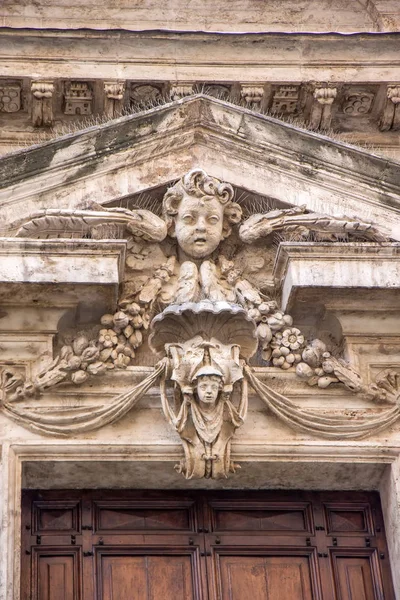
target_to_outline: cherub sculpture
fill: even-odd
[[[301,236],[312,234],[317,239],[351,239],[380,241],[385,237],[371,224],[349,219],[340,219],[307,212],[303,206],[269,211],[262,214],[252,214],[242,223],[242,207],[233,201],[234,191],[231,185],[207,174],[200,168],[189,172],[167,191],[163,199],[161,216],[142,209],[104,208],[96,204],[96,210],[45,210],[34,215],[16,232],[19,237],[91,237],[102,239],[118,236],[127,239],[127,255],[124,285],[117,312],[103,316],[96,346],[99,351],[98,359],[109,368],[123,368],[135,362],[135,354],[146,338],[146,332],[153,318],[170,304],[181,305],[207,299],[213,302],[223,301],[242,306],[257,325],[257,333],[265,360],[271,360],[283,368],[291,368],[301,361],[301,350],[298,346],[299,332],[293,329],[291,317],[280,312],[275,301],[271,300],[270,294],[273,289],[272,268],[274,252],[273,235],[277,232],[287,232]],[[280,332],[284,344],[288,338],[290,345],[287,359],[285,350],[280,354]],[[86,378],[82,373],[74,378],[82,382]],[[303,368],[302,373],[312,379],[309,370]],[[75,354],[72,360],[74,365],[79,362]],[[84,367],[87,361],[81,361]]]

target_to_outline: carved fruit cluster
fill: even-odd
[[[89,341],[86,336],[82,335],[74,339],[71,345],[62,346],[60,353],[60,361],[62,365],[62,371],[70,372],[71,380],[77,385],[85,382],[91,375],[95,375],[104,371],[106,367],[100,359],[100,353],[95,341]]]
[[[278,349],[280,345],[279,340],[282,336],[281,330],[289,331],[293,323],[292,317],[278,310],[278,304],[274,301],[264,301],[248,310],[248,316],[256,322],[257,326],[256,333],[259,340],[262,352],[262,356],[263,360],[268,361],[273,357],[273,359],[283,356],[277,351],[273,356],[273,350]],[[282,366],[280,363],[274,366]]]
[[[349,386],[353,383],[349,380],[351,375],[348,367],[336,359],[328,352],[325,344],[317,338],[306,345],[304,336],[298,328],[292,326],[293,320],[291,316],[276,310],[272,314],[268,314],[278,307],[275,302],[266,302],[253,309],[249,309],[249,316],[255,317],[257,324],[257,332],[262,348],[262,356],[265,361],[271,361],[274,366],[286,370],[293,367],[300,378],[305,379],[310,386],[317,385],[321,388],[326,388],[332,383],[342,381]],[[339,376],[340,372],[346,380]]]
[[[302,361],[297,364],[296,369],[296,373],[300,378],[305,379],[310,386],[318,385],[321,388],[326,388],[332,383],[336,383],[340,381],[336,376],[335,367],[338,361],[328,352],[325,344],[320,339],[315,339],[302,351]]]
[[[136,303],[133,302],[126,305],[123,310],[121,309],[114,314],[106,314],[101,317],[101,324],[103,328],[99,331],[97,346],[99,350],[99,359],[105,364],[107,368],[126,368],[134,358],[136,349],[143,343],[143,330],[148,329],[149,324],[149,320],[145,310]]]

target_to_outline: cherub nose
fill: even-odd
[[[196,230],[199,231],[206,231],[206,222],[204,217],[199,217],[196,224]]]

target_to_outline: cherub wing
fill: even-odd
[[[21,226],[15,236],[20,237],[58,238],[67,237],[85,237],[106,238],[111,236],[107,234],[107,226],[117,226],[125,230],[135,237],[151,242],[160,242],[167,236],[167,224],[159,217],[150,211],[142,209],[129,210],[122,208],[111,208],[102,210],[71,210],[49,209],[41,211],[31,215],[30,219]]]
[[[341,218],[328,216],[315,213],[305,213],[305,207],[295,207],[290,209],[270,211],[264,214],[255,214],[249,217],[239,228],[239,238],[246,243],[251,243],[265,237],[275,232],[300,233],[316,232],[321,239],[326,239],[343,236],[364,240],[379,242],[388,240],[388,236],[372,224],[345,217]]]

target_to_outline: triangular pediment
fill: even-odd
[[[376,223],[393,239],[400,239],[399,213],[400,209],[400,164],[321,135],[207,96],[197,95],[84,130],[9,155],[0,160],[0,215],[2,232],[10,231],[10,224],[24,219],[38,210],[48,208],[86,208],[93,202],[106,205],[172,182],[194,167],[199,167],[249,193],[271,198],[279,204],[298,206],[306,205],[308,210],[329,215],[355,217]]]

